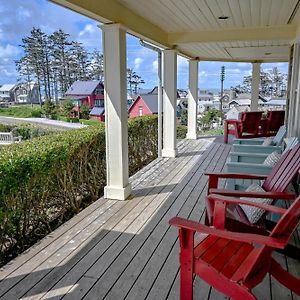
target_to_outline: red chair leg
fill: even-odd
[[[228,142],[228,125],[226,121],[224,123],[224,143],[227,144]]]
[[[194,237],[194,233],[191,231],[181,229],[179,230],[180,244],[180,300],[193,300],[193,257]]]
[[[280,264],[278,263],[273,259],[272,259],[270,271],[271,275],[283,285],[294,292],[298,295],[300,295],[300,280],[282,268]]]

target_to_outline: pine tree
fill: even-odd
[[[94,50],[91,55],[90,73],[91,79],[96,80],[102,81],[103,83],[104,72],[104,68],[103,55],[99,50],[95,49]]]

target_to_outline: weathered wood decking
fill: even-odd
[[[178,299],[179,291],[179,274],[177,229],[169,227],[168,220],[176,215],[196,220],[202,220],[204,211],[204,198],[206,194],[207,178],[203,174],[204,170],[222,171],[231,146],[213,142],[213,139],[200,139],[196,141],[182,141],[179,145],[179,156],[174,159],[157,159],[131,178],[134,198],[128,201],[99,200],[48,236],[28,251],[0,270],[0,299],[108,299]],[[295,295],[278,284],[271,278],[267,278],[255,291],[258,299],[297,299]],[[195,279],[195,299],[226,299],[199,279]],[[297,261],[278,255],[278,259],[300,278],[300,265]]]

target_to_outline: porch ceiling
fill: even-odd
[[[172,48],[176,47],[180,53],[189,57],[204,60],[243,61],[288,61],[289,51],[290,46],[299,34],[300,15],[299,10],[300,0],[208,0],[111,0],[100,0],[96,1],[90,0],[50,0],[105,23],[122,23],[130,33],[164,47]],[[225,20],[220,20],[219,17],[229,17]]]

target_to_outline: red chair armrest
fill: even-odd
[[[271,247],[283,249],[286,244],[285,239],[281,239],[254,234],[248,233],[243,233],[227,231],[218,229],[201,224],[197,222],[184,219],[179,217],[174,217],[169,222],[170,225],[175,226],[181,229],[185,229],[189,231],[196,232],[200,232],[206,234],[217,236],[223,238],[242,242],[251,243],[257,243],[262,245],[266,245]]]
[[[206,172],[203,174],[209,176],[208,189],[208,193],[210,193],[210,190],[218,187],[218,179],[220,178],[224,178],[224,179],[228,178],[239,179],[251,179],[262,180],[266,178],[267,176],[268,175],[250,174],[230,173],[214,173]]]
[[[216,194],[226,196],[238,197],[259,198],[267,198],[277,200],[277,199],[286,200],[294,200],[296,197],[296,195],[292,193],[280,192],[252,192],[238,191],[222,189],[210,189],[210,194]]]
[[[262,180],[264,179],[269,175],[253,174],[233,173],[214,173],[204,172],[204,175],[206,175],[210,177],[226,178],[241,179],[253,179]]]
[[[224,123],[234,125],[242,123],[241,122],[241,120],[228,119],[224,121],[226,122]]]
[[[274,213],[283,214],[286,212],[286,209],[280,208],[275,206],[264,204],[259,203],[246,200],[244,200],[236,198],[231,198],[220,195],[215,194],[211,194],[208,196],[208,200],[210,201],[219,202],[224,202],[227,204],[233,204],[240,205],[240,204],[257,207]]]

